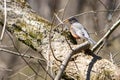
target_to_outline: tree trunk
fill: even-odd
[[[30,7],[28,3],[27,3],[23,0],[9,0],[7,3],[7,25],[6,29],[18,38],[18,40],[22,42],[30,47],[36,51],[41,53],[44,57],[45,59],[51,63],[50,67],[51,67],[54,74],[56,75],[59,69],[59,66],[62,64],[57,60],[63,61],[65,60],[68,54],[73,50],[73,51],[78,47],[81,45],[75,45],[71,44],[69,39],[67,38],[65,37],[69,35],[69,33],[68,31],[60,32],[62,31],[60,26],[58,27],[56,27],[56,26],[45,19],[37,15]],[[64,75],[62,75],[63,78],[69,80],[67,79],[84,80],[111,80],[116,79],[114,80],[119,80],[119,72],[118,67],[109,61],[105,59],[101,59],[100,57],[93,54],[91,55],[86,55],[83,51],[72,55],[72,58],[70,59],[66,69],[65,68]],[[4,17],[4,11],[3,0],[1,0],[0,3],[0,25],[3,25]],[[57,58],[58,60],[55,59]],[[65,40],[67,39],[67,41]],[[72,48],[72,50],[70,49]],[[65,35],[62,35],[63,34]],[[71,48],[70,47],[71,45]]]

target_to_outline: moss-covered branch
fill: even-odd
[[[50,60],[47,60],[53,63],[58,63],[56,64],[58,65],[54,64],[52,67],[53,71],[56,72],[59,70],[58,64],[59,65],[61,64],[57,61],[55,59],[53,56],[53,54],[50,49],[49,44],[49,38],[51,38],[51,40],[52,50],[54,51],[54,55],[62,61],[66,58],[66,57],[71,51],[71,50],[68,44],[65,40],[65,37],[61,35],[61,34],[54,30],[51,31],[51,26],[54,27],[50,22],[43,18],[39,16],[30,8],[29,4],[26,3],[25,0],[8,0],[7,5],[7,30],[11,32],[13,34],[21,41],[25,44],[29,46],[33,49],[39,52],[40,50],[46,59],[48,58],[46,57],[49,53],[50,57]],[[64,74],[68,77],[63,77],[66,79],[71,78],[79,80],[101,80],[106,79],[104,80],[109,80],[114,78],[117,80],[118,76],[119,76],[118,72],[118,68],[113,64],[107,60],[103,59],[98,59],[98,57],[94,55],[95,56],[92,56],[86,55],[82,53],[78,53],[78,54],[73,55],[71,61],[70,59]],[[0,25],[3,25],[4,17],[4,11],[3,4],[3,0],[0,0]],[[73,50],[77,48],[80,45],[72,45],[71,43],[71,48],[72,46]],[[53,36],[49,37],[49,35],[50,34]]]
[[[12,0],[9,2],[7,2],[7,28],[11,33],[15,34],[15,35],[18,39],[34,49],[36,50],[40,49],[37,47],[40,47],[40,44],[42,44],[46,43],[45,37],[48,37],[48,35],[50,28],[51,25],[50,22],[45,19],[44,19],[37,15],[36,14],[24,0]],[[3,25],[4,17],[4,10],[3,1],[4,0],[0,1],[0,21]]]

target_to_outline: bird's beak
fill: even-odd
[[[68,19],[63,22],[67,23],[69,22],[69,21]]]

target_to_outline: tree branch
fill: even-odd
[[[0,41],[2,41],[5,31],[6,26],[7,16],[6,4],[6,0],[4,0],[4,23],[3,27],[0,38]]]
[[[58,72],[55,78],[55,80],[60,80],[62,75],[64,71],[67,66],[67,65],[71,58],[73,54],[75,54],[81,51],[82,50],[88,49],[90,47],[90,43],[89,42],[85,42],[81,44],[80,45],[80,46],[72,51],[68,54],[67,55],[65,59],[62,63]]]
[[[120,18],[118,21],[117,20],[115,24],[113,24],[113,25],[102,38],[93,46],[91,50],[94,52],[96,50],[97,50],[98,47],[102,44],[104,40],[109,38],[109,37],[112,33],[120,24]]]
[[[0,51],[3,51],[14,55],[21,56],[25,58],[31,58],[42,61],[46,62],[47,61],[41,58],[29,55],[24,54],[20,54],[17,52],[12,51],[2,48],[0,48]]]
[[[87,67],[90,71],[87,73],[91,76],[87,77],[90,78],[94,75],[97,80],[97,76],[101,75],[102,74],[101,72],[103,69],[109,71],[109,72],[108,76],[115,75],[116,71],[118,71],[118,70],[115,65],[114,65],[110,62],[108,60],[102,59],[98,61],[96,60],[94,65],[93,67],[93,63],[92,66],[88,66],[90,62],[90,65],[91,65],[93,56],[87,56],[84,54],[76,54],[75,57],[77,56],[77,58],[75,58],[76,65],[77,65],[80,71],[80,72],[76,73],[76,66],[74,66],[74,62],[72,61],[70,61],[71,56],[76,53],[77,53],[81,50],[88,48],[82,46],[86,44],[89,48],[89,46],[87,42],[84,43],[79,46],[80,45],[71,45],[71,47],[73,50],[73,51],[69,48],[64,36],[59,33],[62,30],[58,29],[61,27],[56,27],[48,21],[45,19],[36,14],[24,0],[10,0],[7,2],[7,6],[10,6],[6,8],[8,13],[7,15],[7,19],[6,28],[10,32],[15,36],[16,36],[18,40],[22,42],[38,52],[41,51],[41,53],[45,58],[46,60],[46,55],[51,52],[49,45],[49,34],[52,26],[53,29],[51,35],[51,42],[52,48],[55,54],[56,58],[60,59],[61,61],[64,60],[60,68],[56,77],[55,78],[56,80],[61,78],[61,76],[65,69],[67,70],[65,71],[68,76],[72,76],[74,79],[81,78],[84,80],[86,76],[87,71]],[[3,8],[4,3],[3,0],[0,0],[0,25],[2,25],[3,27],[4,21],[4,6]],[[58,66],[60,63],[54,59],[53,55],[50,55],[50,59],[52,63],[53,61],[52,69],[54,72],[57,71]],[[97,48],[100,42],[101,43],[103,39],[109,37],[113,30],[114,32],[115,27],[114,28],[110,30],[106,36],[98,43],[97,44]],[[24,56],[22,55],[24,54],[20,54],[17,52],[18,54],[15,55]],[[118,26],[119,23],[118,23],[114,26]],[[29,58],[31,56],[28,56],[24,55],[25,56]],[[13,52],[11,52],[7,51],[7,52],[11,53],[15,53]],[[95,13],[93,11],[89,13]],[[91,72],[90,74],[91,69],[94,72]],[[72,64],[68,64],[68,62],[70,63]],[[85,14],[89,12],[84,13]],[[78,16],[80,15],[75,15]],[[36,57],[35,59],[37,59]],[[72,67],[72,71],[71,69]],[[96,50],[96,47],[95,48]],[[94,51],[94,48],[93,49]],[[56,67],[57,65],[57,68]]]

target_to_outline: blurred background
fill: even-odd
[[[43,17],[51,22],[54,15],[54,13],[59,13],[58,17],[59,16],[61,20],[64,20],[72,16],[76,16],[76,17],[79,21],[89,32],[91,37],[97,42],[110,28],[119,18],[120,20],[120,0],[27,0],[27,1],[35,12],[37,12],[37,14]],[[0,52],[0,80],[35,80],[39,79],[40,80],[46,80],[42,78],[32,77],[34,73],[31,71],[30,73],[30,71],[24,60],[17,56],[1,51]],[[98,54],[101,57],[109,60],[119,67],[120,65],[120,27],[118,27],[112,34],[108,40],[107,39],[103,48],[102,48]],[[7,32],[6,32],[4,36],[4,38],[0,45],[0,47],[10,50],[18,52],[19,51],[20,53],[32,55],[36,56],[40,56],[40,55],[22,43],[20,42],[13,36]],[[27,62],[34,67],[36,71],[38,71],[42,72],[40,73],[45,75],[45,73],[43,69],[39,69],[42,67],[37,67],[41,65],[34,64],[35,60],[31,59],[26,59]],[[41,63],[45,66],[46,64],[43,62]],[[2,27],[0,27],[0,32],[2,29]],[[59,22],[56,23],[56,24],[57,25]],[[16,49],[17,47],[17,51]]]

